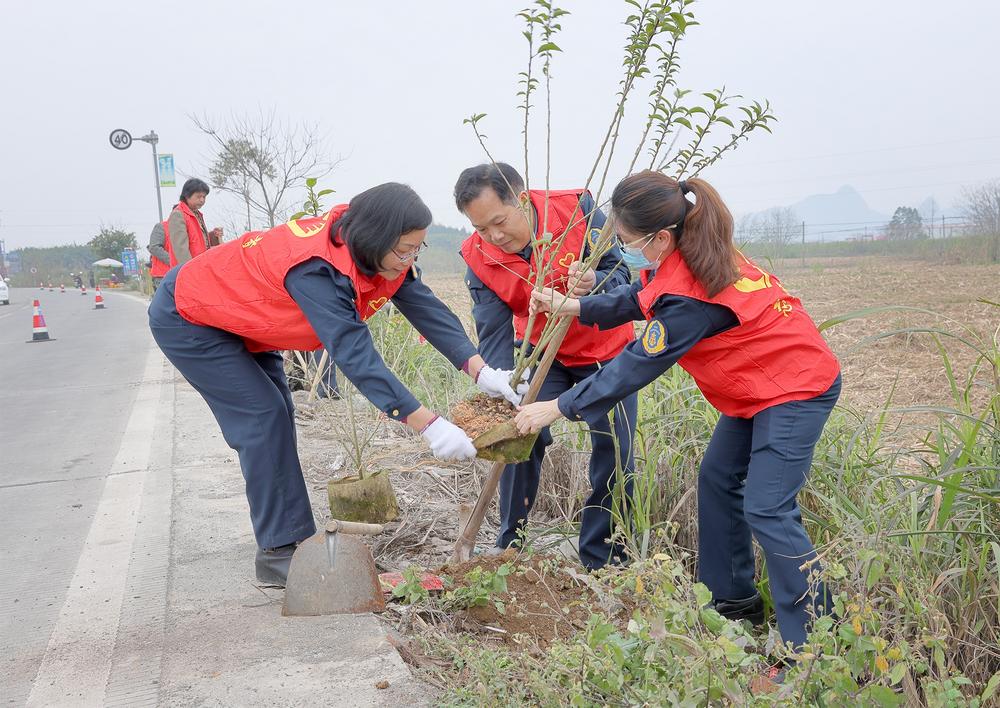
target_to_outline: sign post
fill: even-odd
[[[152,149],[154,170],[154,186],[156,190],[159,222],[163,222],[162,201],[160,186],[174,186],[173,155],[163,155],[169,157],[170,173],[171,181],[169,185],[162,182],[161,175],[160,162],[156,147],[158,140],[158,136],[152,129],[149,134],[135,139],[151,144]],[[129,132],[123,129],[114,129],[109,136],[109,141],[114,148],[120,150],[126,150],[132,145],[133,139]]]

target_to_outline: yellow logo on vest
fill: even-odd
[[[650,355],[654,355],[658,354],[666,349],[667,341],[667,335],[665,326],[659,320],[653,320],[648,324],[642,337],[642,343],[644,351]]]
[[[262,239],[263,235],[262,234],[251,238],[241,244],[243,248],[251,248],[257,245]]]
[[[762,277],[758,279],[753,279],[745,277],[739,279],[732,285],[739,291],[745,293],[749,293],[772,287],[771,277],[766,273],[762,273]]]
[[[386,297],[382,297],[377,299],[369,300],[368,305],[372,312],[376,312],[384,305],[389,301]]]
[[[567,252],[563,257],[558,260],[558,265],[564,268],[568,268],[576,259],[576,255],[572,252]]]
[[[774,303],[773,308],[779,312],[785,317],[789,317],[789,313],[793,311],[793,305],[786,300],[780,300]]]
[[[317,217],[305,217],[299,220],[291,220],[287,224],[291,233],[295,236],[301,238],[309,238],[319,233],[324,230],[331,218],[333,211],[332,209],[321,218]]]

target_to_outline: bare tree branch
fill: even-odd
[[[289,210],[288,205],[294,190],[301,188],[308,177],[323,178],[343,161],[343,156],[329,156],[324,138],[315,124],[293,125],[279,120],[273,109],[266,112],[262,110],[256,114],[234,114],[223,120],[212,118],[207,115],[189,117],[196,127],[212,141],[213,151],[209,159],[209,178],[217,189],[237,195],[247,205],[247,230],[252,229],[251,212],[263,225],[274,227]]]

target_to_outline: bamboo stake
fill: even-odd
[[[318,365],[316,373],[313,378],[307,399],[308,402],[312,402],[316,399],[318,387],[322,378],[323,373],[326,369],[329,358],[329,353],[325,348]]]
[[[502,462],[494,462],[474,507],[455,544],[451,560],[455,562],[462,562],[470,559],[475,546],[475,542],[486,513],[496,494],[500,478],[506,463]],[[568,316],[561,316],[557,328],[531,381],[529,388],[522,401],[522,405],[534,402],[549,371],[573,318]]]

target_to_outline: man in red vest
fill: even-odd
[[[477,230],[462,244],[461,253],[468,266],[466,280],[473,302],[473,313],[479,338],[479,352],[491,367],[507,370],[514,368],[514,351],[527,336],[533,346],[539,339],[546,317],[537,317],[531,333],[526,332],[532,282],[541,257],[550,267],[545,283],[576,295],[611,290],[631,280],[617,245],[604,255],[594,270],[581,267],[598,237],[606,219],[585,190],[549,191],[525,190],[523,179],[509,164],[481,165],[463,170],[455,186],[456,205]],[[581,562],[593,570],[622,557],[625,549],[609,541],[612,533],[612,492],[619,481],[631,492],[632,449],[638,398],[632,393],[615,406],[613,428],[606,414],[587,420],[591,430],[592,452],[589,469],[592,492],[582,512],[579,551]],[[574,320],[539,394],[540,400],[559,396],[596,372],[603,363],[615,358],[635,336],[631,323],[605,332]],[[545,449],[553,440],[547,427],[540,435],[528,461],[506,466],[500,481],[501,526],[496,544],[501,550],[517,542],[536,497]],[[532,244],[549,232],[556,241],[550,246],[533,250]]]
[[[147,248],[150,254],[150,272],[154,292],[159,286],[170,267],[171,257],[167,249],[166,226],[166,221],[155,224],[151,232]]]

